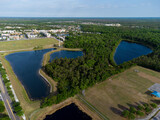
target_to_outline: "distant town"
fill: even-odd
[[[2,24],[5,26],[1,28],[0,29],[0,41],[6,41],[21,40],[32,39],[45,38],[53,38],[53,37],[62,41],[65,41],[65,37],[69,35],[69,32],[78,32],[82,33],[80,26],[81,25],[69,25],[71,26],[63,25],[48,25],[49,27],[58,28],[56,29],[47,29],[49,30],[43,29],[26,29],[26,26],[37,26],[33,24],[30,25],[20,24],[19,23],[20,26],[17,24],[11,24],[11,26],[7,24]],[[122,25],[118,23],[106,24],[90,22],[83,22],[80,24],[85,25],[99,25],[108,26],[119,27]]]
[[[58,29],[43,30],[42,28],[41,30],[35,29],[26,29],[23,27],[18,27],[20,26],[15,27],[11,26],[7,26],[0,30],[0,41],[5,41],[20,40],[31,39],[46,38],[44,37],[48,38],[51,38],[56,37],[54,38],[58,39],[62,41],[65,41],[65,37],[69,35],[69,31],[73,31],[78,32],[80,31],[80,27],[79,25],[77,26],[70,26],[52,25],[52,27],[57,27]]]

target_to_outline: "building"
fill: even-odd
[[[29,33],[27,33],[27,37],[30,38],[37,38],[39,36],[37,34]]]
[[[57,33],[60,32],[58,33],[66,32],[66,29],[51,29],[53,30],[49,30],[49,32],[56,33]]]
[[[20,39],[19,35],[13,35],[8,37],[10,38],[8,39],[13,40],[19,40]]]
[[[45,36],[49,38],[51,37],[51,34],[45,31],[41,31],[43,32],[39,32],[41,33]]]
[[[105,24],[105,26],[113,26],[120,27],[122,25],[118,23],[116,24]]]
[[[6,30],[2,31],[2,33],[14,34],[16,31],[14,30]]]
[[[151,95],[155,96],[159,98],[160,98],[160,84],[156,83],[149,88],[147,89],[152,92]]]

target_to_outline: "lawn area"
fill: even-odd
[[[129,69],[124,72],[114,76],[101,83],[96,85],[93,87],[86,90],[85,96],[84,98],[91,104],[107,117],[112,120],[124,119],[120,116],[120,115],[123,110],[127,108],[129,108],[130,105],[137,105],[144,102],[150,102],[151,98],[152,100],[153,98],[145,93],[149,87],[155,83],[160,83],[160,73],[142,67],[136,66]],[[139,72],[135,72],[135,68],[137,70],[139,70]]]
[[[37,46],[43,46],[44,48],[49,47],[53,47],[54,44],[58,44],[58,40],[57,40],[53,38],[46,38],[42,39],[38,39],[28,40],[24,40],[10,41],[0,42],[0,51],[15,50],[22,49],[26,49],[30,48],[32,49]]]

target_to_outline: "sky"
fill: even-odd
[[[0,0],[0,17],[160,17],[160,0]]]

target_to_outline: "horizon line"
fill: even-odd
[[[39,16],[40,17],[28,16],[24,17],[20,16],[21,17],[17,16],[12,17],[14,16],[0,16],[0,18],[160,18],[160,17],[47,17],[43,16],[41,17]]]

